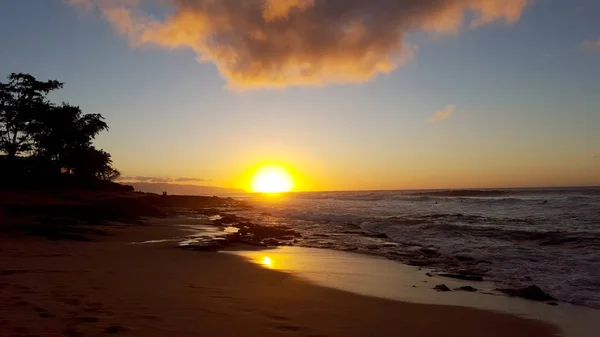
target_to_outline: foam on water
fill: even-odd
[[[233,251],[224,253],[239,255],[266,268],[290,273],[322,286],[331,287],[364,295],[425,304],[458,305],[508,313],[529,318],[547,321],[559,327],[564,337],[589,337],[594,335],[600,327],[599,321],[600,311],[584,307],[565,304],[558,306],[551,306],[541,303],[503,296],[493,290],[495,285],[485,282],[474,282],[460,281],[434,276],[429,277],[415,267],[407,266],[388,260],[371,256],[328,250],[298,247],[279,247],[281,248],[256,251]],[[433,290],[434,286],[442,283],[453,289],[467,285],[475,287],[480,291],[476,293],[462,291],[440,292]]]
[[[413,191],[298,193],[276,200],[253,199],[256,209],[238,213],[260,224],[289,225],[304,235],[297,245],[355,251],[378,255],[408,263],[426,265],[435,270],[466,270],[486,274],[485,278],[502,287],[522,287],[535,284],[561,301],[600,309],[600,188],[578,188],[558,189],[437,191]]]

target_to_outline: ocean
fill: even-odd
[[[502,288],[516,288],[536,285],[560,301],[600,309],[600,188],[539,188],[533,189],[398,191],[322,192],[291,193],[277,197],[250,196],[246,198],[255,208],[236,213],[254,222],[269,225],[287,225],[303,235],[293,245],[356,252],[381,256],[407,264],[422,267],[424,272],[460,272],[478,275]]]

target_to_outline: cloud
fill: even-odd
[[[473,28],[499,21],[511,24],[519,20],[525,7],[534,0],[253,0],[68,0],[74,6],[91,8],[112,24],[118,33],[127,38],[132,46],[152,45],[170,49],[190,49],[196,52],[199,62],[213,62],[232,89],[246,89],[300,85],[324,85],[334,83],[358,83],[370,80],[379,74],[388,74],[412,59],[415,50],[403,41],[409,32],[424,31],[439,34],[456,34],[466,25]],[[143,9],[149,4],[156,8],[156,3],[163,4],[168,15],[163,18],[155,17]]]
[[[433,117],[429,118],[431,123],[436,123],[447,119],[453,115],[455,111],[455,105],[448,105],[443,109],[435,113]]]
[[[600,39],[599,39],[595,41],[588,41],[584,42],[582,46],[583,46],[584,49],[590,51],[600,50]]]
[[[117,179],[122,182],[133,183],[194,183],[210,181],[208,179],[194,178],[187,178],[159,177],[137,176],[124,176]]]

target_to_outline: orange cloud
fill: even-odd
[[[457,34],[466,24],[472,28],[498,21],[510,24],[517,21],[530,0],[344,0],[160,0],[170,14],[164,20],[154,17],[144,10],[144,5],[157,0],[69,0],[72,5],[94,9],[113,25],[120,34],[128,38],[132,46],[152,45],[173,49],[192,49],[198,56],[198,61],[214,63],[231,88],[240,89],[365,82],[380,74],[388,74],[411,59],[415,51],[403,42],[407,32],[424,31],[445,34]]]
[[[590,51],[600,50],[600,39],[599,39],[595,41],[587,41],[583,43],[583,48]]]
[[[441,110],[435,113],[433,117],[429,118],[431,123],[436,123],[447,119],[453,115],[455,111],[455,105],[448,105],[448,106]]]

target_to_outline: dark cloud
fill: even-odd
[[[200,62],[213,62],[231,87],[239,89],[299,85],[322,85],[332,83],[365,82],[382,73],[389,73],[414,57],[414,48],[404,42],[405,34],[416,31],[424,31],[440,34],[456,34],[466,25],[472,28],[498,21],[513,23],[519,19],[524,8],[533,0],[160,0],[171,14],[161,20],[144,11],[144,6],[157,0],[69,0],[73,5],[97,11],[116,28],[119,33],[127,37],[133,46],[154,45],[172,49],[185,48],[195,51]]]

